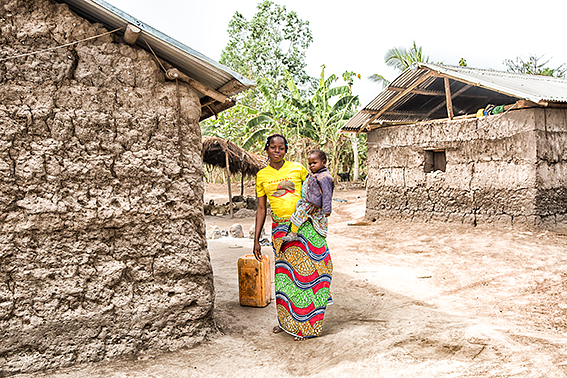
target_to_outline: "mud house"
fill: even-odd
[[[344,132],[368,133],[367,217],[373,219],[384,217],[407,220],[426,221],[433,220],[474,224],[494,224],[556,229],[567,228],[567,80],[550,77],[420,63],[405,71],[345,125]]]
[[[233,96],[254,84],[247,79],[100,0],[4,0],[0,7],[0,376],[135,354],[143,350],[164,351],[199,343],[213,327],[212,310],[214,295],[211,266],[206,245],[203,210],[202,149],[199,121],[234,105]]]

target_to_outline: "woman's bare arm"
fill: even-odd
[[[258,206],[256,211],[255,228],[254,241],[253,252],[257,260],[260,260],[262,255],[261,248],[259,241],[261,236],[265,221],[266,216],[267,204],[267,196],[258,197]]]

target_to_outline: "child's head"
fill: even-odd
[[[320,150],[313,150],[309,152],[308,159],[308,164],[309,168],[312,173],[315,173],[324,168],[327,162],[327,158],[326,153]]]

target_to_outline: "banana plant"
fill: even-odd
[[[334,75],[325,78],[325,68],[323,64],[319,80],[319,86],[311,98],[302,100],[298,90],[291,77],[288,75],[288,86],[293,95],[287,101],[297,112],[295,123],[303,130],[309,130],[313,140],[318,144],[319,148],[329,153],[331,161],[330,171],[337,175],[341,156],[348,140],[341,132],[342,126],[355,114],[359,101],[358,96],[353,95],[349,85],[337,86],[332,86],[339,78]]]
[[[297,110],[290,104],[288,96],[281,99],[274,98],[270,93],[270,83],[265,79],[259,79],[257,88],[262,94],[265,100],[260,110],[251,110],[252,118],[247,122],[246,127],[249,133],[249,137],[241,147],[248,149],[264,138],[267,133],[274,132],[285,135],[292,140],[298,140],[302,138],[313,138],[315,135],[314,131],[309,126],[302,123]],[[298,96],[300,92],[295,88]],[[295,152],[292,145],[292,153]]]

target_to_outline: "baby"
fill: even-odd
[[[326,167],[327,157],[323,151],[317,150],[312,150],[308,156],[308,165],[311,172],[303,186],[302,191],[302,198],[297,202],[296,209],[290,218],[291,224],[290,231],[286,236],[282,237],[282,241],[287,242],[297,240],[297,232],[300,226],[309,218],[312,220],[313,227],[322,237],[326,238],[328,226],[328,219],[332,210],[332,199],[334,187],[334,182],[332,177]]]

